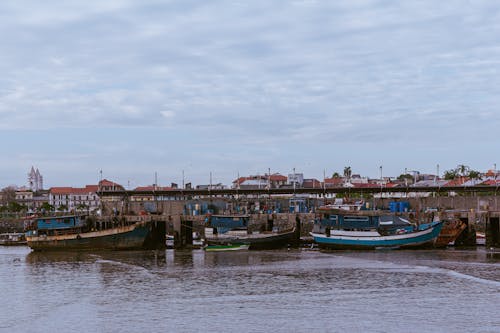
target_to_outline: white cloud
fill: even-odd
[[[364,1],[335,2],[313,1],[275,2],[264,1],[240,2],[219,0],[214,2],[196,1],[127,1],[47,2],[25,1],[0,4],[0,23],[2,50],[0,57],[0,130],[16,129],[20,133],[40,128],[56,130],[67,128],[81,128],[91,133],[101,129],[124,128],[137,133],[136,138],[153,129],[169,128],[169,132],[152,132],[174,138],[190,133],[177,147],[170,147],[173,153],[183,150],[233,150],[235,160],[244,159],[242,151],[253,145],[271,154],[288,149],[290,145],[316,146],[320,141],[346,144],[380,142],[388,146],[395,141],[389,133],[398,134],[400,142],[430,144],[436,137],[461,141],[465,132],[473,134],[467,139],[479,143],[499,124],[497,89],[500,69],[499,21],[500,5],[454,1],[438,3],[432,1],[404,2]],[[57,140],[56,134],[46,134],[47,145]],[[158,141],[168,141],[170,137],[161,137]]]

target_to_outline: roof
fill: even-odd
[[[49,193],[55,195],[86,195],[92,193],[96,193],[98,189],[98,185],[86,185],[86,187],[84,188],[62,187],[53,187],[49,189]]]
[[[341,185],[344,183],[344,178],[340,177],[336,177],[332,178],[325,178],[324,180],[325,184],[338,185],[340,186]]]
[[[455,179],[454,179],[445,184],[447,185],[445,186],[460,186],[467,182],[470,179],[467,177],[460,177]]]
[[[100,180],[98,186],[122,186],[118,184],[106,179],[102,179],[101,182]]]
[[[269,178],[272,181],[287,181],[288,178],[287,177],[282,175],[278,173],[274,174],[271,174]]]

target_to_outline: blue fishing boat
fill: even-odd
[[[98,224],[92,223],[83,216],[73,215],[63,216],[43,217],[34,219],[30,224],[26,233],[26,240],[29,247],[36,251],[71,250],[123,250],[142,249],[146,239],[150,233],[151,229],[151,221],[145,221],[130,223],[111,222]]]
[[[255,231],[251,231],[248,227],[249,219],[249,215],[211,215],[206,218],[205,237],[205,241],[206,245],[205,250],[217,249],[221,250],[225,247],[232,250],[239,249],[243,249],[247,248],[251,250],[274,249],[285,247],[293,243],[297,235],[294,228],[281,231],[274,227],[270,227],[269,230]]]
[[[442,228],[442,222],[433,222],[416,226],[411,223],[407,220],[399,216],[384,213],[376,211],[345,211],[338,209],[319,209],[320,215],[315,222],[311,235],[320,248],[333,249],[366,249],[389,248],[411,248],[432,247],[434,244]]]

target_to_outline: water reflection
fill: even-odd
[[[72,263],[85,262],[93,260],[93,255],[88,253],[82,252],[37,252],[33,251],[26,255],[26,263],[31,265],[42,264],[65,263]]]
[[[195,252],[191,250],[173,250],[173,264],[174,266],[178,266],[184,268],[190,268],[194,266],[194,262],[193,257]]]

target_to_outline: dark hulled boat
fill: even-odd
[[[66,216],[61,216],[38,218],[34,219],[30,225],[30,229],[26,233],[27,245],[36,251],[69,250],[123,250],[142,249],[146,239],[150,233],[151,229],[151,222],[147,221],[136,222],[131,224],[119,223],[111,223],[107,225],[96,227],[91,225],[86,221],[85,216],[71,215]]]
[[[293,243],[297,235],[294,228],[281,231],[275,229],[272,231],[259,231],[251,232],[248,228],[249,215],[212,215],[207,218],[205,233],[206,250],[210,251],[213,247],[220,249],[225,246],[229,249],[233,249],[237,246],[242,249],[259,250],[283,248]]]

